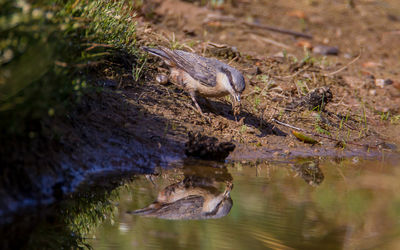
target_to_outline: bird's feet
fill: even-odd
[[[194,110],[197,113],[202,116],[202,117],[206,123],[211,124],[211,119],[209,115],[210,114],[207,114],[203,113],[201,109],[197,109],[197,108],[190,104],[188,104],[186,103],[185,105],[190,108]]]
[[[190,93],[191,98],[193,102],[194,103],[196,108],[194,108],[194,107],[190,105],[195,111],[196,111],[205,119],[206,123],[207,123],[211,124],[211,120],[209,116],[210,115],[205,115],[202,111],[199,105],[196,100],[195,95],[194,93]]]

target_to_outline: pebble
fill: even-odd
[[[168,83],[168,76],[167,76],[164,74],[158,74],[157,73],[156,78],[157,83],[164,85]]]
[[[370,91],[369,89],[369,94],[373,96],[377,95],[376,94],[376,90],[375,89],[371,89]]]
[[[322,45],[318,45],[313,47],[313,53],[317,54],[326,55],[338,55],[339,53],[339,49],[336,47]]]
[[[393,81],[390,79],[375,79],[375,84],[377,87],[384,88],[385,86],[393,84]]]

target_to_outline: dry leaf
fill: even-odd
[[[292,130],[292,134],[298,139],[303,142],[311,144],[317,144],[318,142],[318,141],[312,138],[301,133],[294,130]]]

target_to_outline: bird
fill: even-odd
[[[152,217],[170,220],[191,220],[214,219],[220,218],[226,216],[230,211],[233,205],[233,202],[230,196],[230,193],[234,185],[230,182],[225,182],[225,190],[222,192],[217,189],[214,185],[210,184],[208,178],[197,177],[193,176],[187,176],[184,180],[170,185],[160,191],[156,200],[145,208],[126,212],[130,214],[146,217]]]
[[[238,104],[241,100],[241,94],[245,89],[246,85],[245,80],[241,72],[234,68],[216,59],[203,57],[196,54],[180,50],[172,50],[164,47],[152,48],[143,45],[142,49],[151,54],[160,57],[170,69],[170,77],[173,82],[188,92],[192,100],[200,114],[204,115],[199,105],[196,100],[196,96],[199,95],[203,97],[222,97],[230,94]]]

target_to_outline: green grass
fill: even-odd
[[[141,51],[137,50],[136,41],[135,2],[96,0],[92,1],[74,0],[67,1],[55,0],[39,1],[35,3],[25,0],[1,0],[0,5],[0,120],[1,137],[15,136],[34,137],[42,133],[43,123],[57,117],[62,116],[83,97],[88,88],[87,77],[89,73],[86,65],[103,59],[113,54],[115,50],[121,50],[137,58],[132,64],[132,77],[136,82],[142,77],[146,58]],[[93,49],[88,49],[95,44],[101,44]]]

